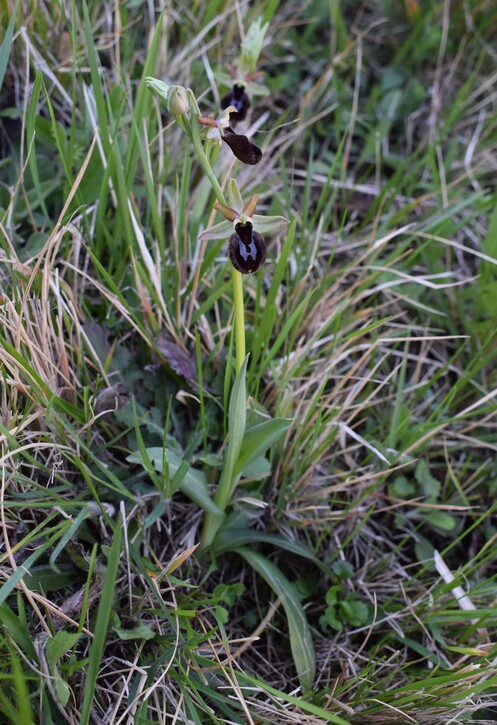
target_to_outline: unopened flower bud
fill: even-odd
[[[244,77],[248,71],[250,73],[255,70],[262,48],[266,32],[269,26],[269,22],[264,24],[259,16],[251,25],[241,45],[241,52],[238,64],[239,75]]]
[[[188,96],[185,88],[181,86],[171,86],[168,93],[168,100],[167,105],[169,113],[174,117],[180,116],[188,111],[190,106]]]
[[[152,77],[145,77],[145,83],[148,89],[152,92],[161,100],[164,105],[167,105],[168,97],[171,86],[163,81],[156,79]]]

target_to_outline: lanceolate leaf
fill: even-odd
[[[226,551],[230,551],[239,547],[255,543],[266,543],[280,548],[307,559],[311,561],[323,571],[328,576],[330,576],[330,569],[320,560],[313,553],[305,544],[299,541],[289,539],[279,534],[274,534],[253,530],[243,526],[228,526],[221,528],[216,537],[214,544],[214,549],[216,553],[221,553]]]
[[[246,468],[257,458],[267,450],[292,423],[292,419],[275,418],[256,425],[246,431],[243,440],[243,445],[236,466],[235,471],[237,475],[241,475]]]
[[[202,471],[192,468],[187,463],[188,467],[184,476],[176,487],[204,510],[216,515],[221,513],[210,497],[205,476]],[[163,448],[159,447],[152,447],[145,450],[154,467],[158,472],[162,472],[165,459],[168,462],[171,479],[173,479],[180,466],[186,462],[173,451],[168,449],[165,457]],[[146,466],[144,461],[139,451],[127,457],[128,461]],[[173,494],[175,489],[173,485]]]
[[[287,618],[289,628],[290,644],[293,658],[301,685],[304,691],[311,689],[315,673],[315,654],[311,631],[306,615],[299,598],[293,585],[285,576],[280,569],[262,555],[245,547],[241,547],[236,550],[268,584],[281,599]]]
[[[205,519],[202,537],[203,546],[211,545],[219,528],[225,519],[225,511],[230,501],[240,476],[235,473],[236,463],[240,455],[246,424],[246,372],[248,360],[247,356],[238,372],[233,385],[230,398],[228,414],[228,444],[226,456],[223,464],[223,468],[214,499],[215,504],[222,513],[215,515],[208,513]]]
[[[229,432],[228,449],[222,475],[215,498],[215,503],[224,511],[230,500],[239,478],[236,473],[236,464],[239,459],[245,432],[246,420],[246,373],[248,358],[246,358],[234,382],[230,398],[229,409],[228,432]]]

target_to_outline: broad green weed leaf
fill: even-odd
[[[442,511],[434,511],[428,516],[427,520],[431,525],[436,527],[444,531],[452,531],[456,526],[457,521],[454,516]]]
[[[120,626],[114,626],[113,629],[121,640],[148,640],[155,637],[154,631],[147,626],[143,621],[139,621],[132,629],[126,629]]]
[[[58,700],[63,707],[67,705],[69,701],[71,691],[69,686],[60,675],[57,666],[59,659],[76,644],[80,635],[76,633],[60,630],[52,638],[47,641],[46,648],[47,661],[55,693]]]
[[[56,666],[58,661],[67,651],[73,647],[78,640],[80,635],[77,633],[67,632],[63,630],[59,630],[53,637],[47,641],[46,647],[47,661],[50,668],[52,669]]]
[[[59,701],[62,706],[63,707],[67,706],[70,698],[70,689],[68,684],[64,681],[60,675],[56,674],[55,673],[53,681],[54,687]]]

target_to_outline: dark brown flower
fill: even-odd
[[[234,232],[229,239],[229,257],[235,269],[243,274],[247,274],[255,272],[260,269],[266,259],[267,254],[266,245],[262,236],[253,230],[252,222],[248,221],[244,223],[236,223]]]
[[[244,120],[251,105],[250,100],[245,90],[245,86],[243,84],[235,83],[232,88],[221,100],[221,107],[225,109],[230,106],[236,107],[236,112],[230,112],[230,122],[234,125],[239,121]]]
[[[229,126],[222,131],[222,138],[230,147],[234,155],[241,161],[246,164],[253,165],[257,164],[262,158],[262,152],[260,148],[249,140],[247,136],[235,133]]]

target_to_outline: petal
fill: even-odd
[[[216,127],[209,127],[207,132],[205,136],[208,139],[214,140],[218,140],[218,142],[221,138],[220,130]]]
[[[260,197],[259,194],[253,194],[249,199],[242,209],[242,213],[252,218],[254,214],[258,201]]]
[[[284,228],[289,222],[289,220],[282,216],[269,216],[254,214],[252,218],[254,226],[261,234],[267,234]]]
[[[236,107],[232,105],[228,105],[217,118],[217,125],[224,133],[225,129],[229,129],[230,117],[230,113],[236,113],[237,111]]]
[[[223,221],[201,232],[197,237],[202,241],[220,239],[229,237],[233,230],[233,226],[232,222],[228,221]]]
[[[238,214],[243,207],[243,202],[242,198],[237,182],[234,178],[230,178],[228,182],[227,189],[227,193],[228,199],[233,209],[237,210]]]
[[[218,211],[229,221],[234,222],[238,215],[238,212],[234,209],[218,202],[214,203],[214,208]]]

